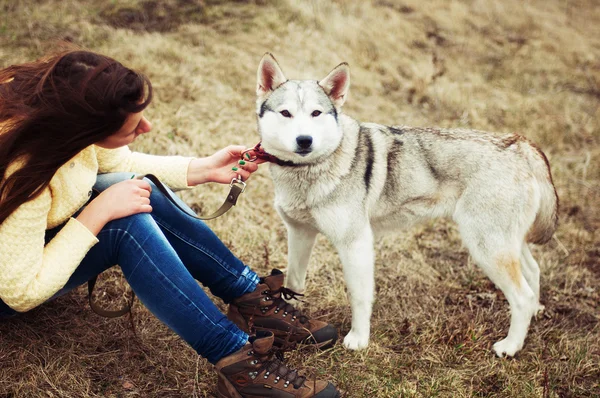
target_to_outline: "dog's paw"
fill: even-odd
[[[509,357],[513,357],[523,346],[517,342],[511,341],[507,338],[497,342],[493,345],[493,349],[498,357],[502,357],[506,356]]]
[[[305,284],[301,284],[293,283],[290,281],[289,280],[286,284],[286,287],[291,290],[295,292],[300,294],[304,294],[305,292]]]
[[[305,287],[306,283],[305,278],[298,278],[296,277],[292,274],[288,274],[286,280],[286,287],[292,290],[297,293],[303,294],[305,291]]]
[[[345,336],[343,344],[345,348],[352,350],[356,350],[363,349],[367,347],[369,342],[369,336],[362,336],[358,333],[351,331]]]

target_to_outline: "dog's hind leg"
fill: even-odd
[[[506,338],[494,344],[493,348],[498,356],[514,356],[523,346],[531,319],[538,307],[538,302],[534,292],[527,281],[522,272],[521,259],[521,246],[518,239],[511,239],[510,226],[504,230],[499,229],[499,225],[492,225],[475,217],[463,218],[459,224],[461,235],[474,260],[491,280],[504,294],[510,306],[511,320],[508,334]]]
[[[521,251],[521,267],[523,274],[529,285],[533,291],[538,302],[538,307],[536,312],[541,312],[545,307],[539,303],[540,295],[540,271],[538,263],[532,255],[530,250],[526,242],[524,242]]]
[[[305,289],[305,284],[308,264],[318,231],[308,225],[296,223],[292,221],[286,220],[285,222],[288,233],[288,266],[286,287],[299,293],[303,293]]]
[[[537,309],[537,300],[533,291],[521,271],[520,257],[517,251],[512,250],[502,251],[496,251],[491,255],[480,250],[471,248],[471,255],[493,282],[504,294],[509,304],[511,316],[509,331],[506,338],[494,344],[493,349],[500,358],[505,355],[513,356],[522,348],[527,334],[530,321]]]
[[[510,306],[510,326],[506,338],[494,344],[493,349],[498,356],[513,356],[523,347],[531,319],[538,309],[538,298],[528,280],[537,281],[535,273],[523,253],[525,236],[535,217],[535,209],[527,192],[522,186],[509,185],[507,181],[513,181],[509,176],[503,176],[497,181],[487,181],[485,186],[465,191],[457,203],[453,218],[458,224],[461,236],[473,259],[498,288],[503,292]]]
[[[338,250],[343,267],[344,275],[350,297],[352,314],[351,329],[344,339],[344,346],[349,349],[359,349],[366,348],[369,342],[370,322],[374,297],[374,259],[373,236],[371,229],[368,225],[361,231],[354,231],[352,239],[342,241],[334,245]]]

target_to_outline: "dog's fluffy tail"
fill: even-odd
[[[539,147],[532,143],[528,143],[525,150],[527,154],[528,160],[538,184],[540,191],[540,205],[534,222],[530,228],[526,236],[527,243],[542,244],[548,242],[552,237],[556,229],[558,221],[558,210],[559,200],[553,182],[549,163],[546,156]]]

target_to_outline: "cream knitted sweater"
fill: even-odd
[[[81,152],[60,168],[53,177],[49,185],[38,197],[23,204],[8,217],[0,226],[0,299],[14,310],[22,312],[27,311],[46,301],[65,285],[86,254],[98,241],[95,235],[71,216],[88,201],[98,173],[117,172],[153,173],[172,188],[187,188],[187,168],[192,158],[176,156],[156,156],[132,152],[126,147],[109,150],[92,145]],[[67,223],[54,238],[46,245],[44,239],[46,230],[57,226],[65,222]]]

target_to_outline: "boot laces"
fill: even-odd
[[[285,380],[284,384],[292,384],[295,389],[299,388],[306,382],[306,377],[299,375],[297,370],[291,369],[284,363],[284,359],[283,350],[274,346],[265,354],[261,356],[255,352],[255,356],[259,358],[261,365],[258,371],[259,375],[264,370],[266,371],[265,378],[271,374],[275,374],[276,378]]]
[[[280,287],[279,289],[272,291],[269,290],[267,294],[273,298],[273,303],[277,308],[282,309],[285,313],[290,314],[294,317],[299,319],[300,323],[304,324],[309,320],[307,316],[303,315],[301,311],[297,309],[291,304],[285,301],[294,299],[299,301],[303,301],[296,296],[305,296],[288,288],[284,287]]]

